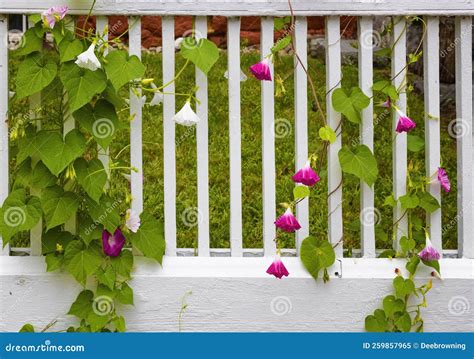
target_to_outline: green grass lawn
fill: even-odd
[[[223,51],[218,62],[209,75],[209,157],[210,225],[211,247],[220,248],[229,247],[230,196],[229,171],[228,122],[227,81],[224,76],[227,60]],[[262,174],[260,90],[260,82],[250,77],[241,85],[242,164],[243,245],[247,248],[262,248]],[[197,168],[195,132],[183,127],[176,126],[177,206],[178,247],[197,247],[197,226],[187,227],[181,218],[187,208],[197,206]],[[144,188],[145,210],[163,220],[163,154],[162,107],[145,108],[143,118]],[[392,184],[391,137],[391,116],[382,115],[376,119],[375,134],[375,151],[380,173],[375,185],[376,205],[383,216],[378,226],[377,248],[390,248],[392,209],[383,206],[384,198],[391,193]],[[294,130],[287,135],[276,139],[276,175],[277,203],[290,201],[293,187],[291,176],[294,172]],[[343,188],[344,248],[359,248],[359,181],[354,177],[345,174]],[[447,126],[454,116],[447,114],[441,118],[442,138],[442,160],[451,178],[453,190],[447,195],[443,194],[443,225],[447,225],[456,215],[456,142],[448,135]],[[327,176],[325,168],[317,168],[322,180],[313,190],[310,199],[310,233],[316,236],[327,237]],[[280,57],[275,65],[275,72],[285,79],[286,94],[275,99],[275,118],[294,123],[292,56]],[[313,103],[309,97],[309,149],[311,153],[321,148],[318,131],[322,124],[322,117],[313,110]],[[415,134],[424,137],[423,99],[418,95],[412,93],[408,96],[409,114],[417,123]],[[318,59],[309,59],[309,65],[323,109],[325,93],[325,65]],[[148,68],[147,77],[162,78],[161,55],[146,54],[143,59]],[[177,83],[176,92],[187,92],[194,84],[194,69],[189,66]],[[346,120],[343,124],[343,142],[347,145],[358,138],[359,128]],[[357,66],[343,66],[343,86],[357,86]],[[112,156],[116,154],[129,143],[129,133],[123,131],[111,147]],[[115,172],[112,191],[121,196],[128,183],[119,174]],[[444,248],[456,248],[456,225],[444,234]],[[420,173],[424,173],[424,150],[416,153],[409,152],[409,159],[414,161]],[[259,59],[259,53],[246,53],[242,58],[242,69],[248,74],[248,67]],[[285,247],[294,248],[294,235],[282,236]],[[390,79],[390,73],[386,70],[374,72],[376,79]],[[49,114],[56,116],[58,105],[53,100]],[[12,110],[16,112],[26,111],[26,103]],[[183,104],[184,98],[177,98],[177,111]],[[177,69],[184,63],[177,54]],[[383,113],[383,108],[376,108],[377,116]],[[123,112],[123,119],[129,116]],[[424,213],[419,216],[424,219]]]

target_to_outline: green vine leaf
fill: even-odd
[[[35,53],[30,55],[20,64],[16,79],[16,93],[17,99],[21,99],[36,93],[40,91],[49,85],[53,81],[57,74],[57,66],[53,59],[42,54],[38,53]]]
[[[35,330],[33,325],[28,323],[28,324],[23,325],[19,332],[22,333],[35,333]]]
[[[83,42],[81,40],[67,37],[60,42],[59,46],[60,62],[62,63],[74,60],[81,54],[84,50]]]
[[[112,51],[105,58],[106,63],[105,63],[104,67],[108,77],[114,87],[117,91],[127,83],[133,80],[138,79],[144,76],[146,68],[145,67],[137,56],[130,56],[124,51]]]
[[[79,123],[83,127],[93,136],[95,140],[103,149],[107,149],[112,141],[118,130],[122,129],[123,127],[120,122],[114,107],[111,103],[103,99],[99,99],[93,108],[91,104],[86,105],[74,112],[73,116]]]
[[[427,213],[431,213],[439,209],[440,205],[437,199],[428,192],[421,192],[419,193],[418,194],[419,202],[419,206],[424,209]]]
[[[78,183],[87,193],[94,201],[99,202],[104,190],[107,180],[107,174],[101,161],[97,159],[93,159],[89,162],[82,158],[80,158],[75,161],[74,166],[76,173]]]
[[[355,175],[370,186],[373,185],[378,175],[378,169],[377,162],[371,150],[365,145],[358,145],[354,147],[345,146],[339,151],[338,156],[342,171]]]
[[[395,101],[398,100],[399,95],[395,86],[391,84],[391,82],[386,80],[382,80],[377,82],[372,86],[373,91],[376,92],[381,92],[387,96],[390,97],[391,101]]]
[[[85,285],[88,277],[97,271],[102,261],[102,257],[97,247],[88,247],[84,248],[82,242],[75,240],[70,243],[66,248],[64,260],[66,264],[66,269],[80,284]]]
[[[102,93],[105,89],[107,85],[107,78],[104,72],[100,69],[93,71],[81,68],[72,62],[62,64],[60,71],[60,79],[67,91],[69,98],[69,110],[73,112],[87,104],[98,94]]]
[[[406,311],[402,313],[397,313],[396,317],[395,324],[398,329],[403,332],[410,332],[412,324],[410,314]]]
[[[386,332],[388,329],[388,322],[384,311],[380,309],[376,309],[378,310],[375,310],[373,315],[370,315],[365,318],[365,327],[366,331],[371,332]]]
[[[152,216],[146,213],[142,213],[140,217],[141,219],[141,224],[137,233],[130,233],[129,238],[133,246],[139,250],[144,256],[155,259],[157,261],[162,265],[162,259],[165,252],[165,248],[164,229],[162,224]]]
[[[402,299],[398,299],[394,296],[392,295],[388,295],[390,296],[386,296],[383,300],[383,308],[387,317],[392,318],[393,318],[395,313],[404,311],[405,305],[404,301]]]
[[[414,194],[407,194],[399,197],[399,199],[402,209],[406,210],[407,209],[412,209],[416,208],[419,204],[419,198]]]
[[[53,186],[57,183],[57,179],[41,161],[39,161],[34,168],[32,173],[32,177],[31,186],[38,189],[41,189]]]
[[[45,255],[57,252],[58,245],[64,249],[68,246],[68,245],[75,237],[69,232],[63,231],[59,228],[55,228],[48,231],[42,235],[42,254]]]
[[[416,246],[416,244],[415,240],[407,238],[408,237],[404,236],[400,239],[400,246],[403,252],[406,253],[413,250]]]
[[[407,146],[408,150],[415,153],[420,151],[424,149],[425,144],[423,138],[420,137],[415,135],[408,134],[407,137]]]
[[[26,190],[24,189],[19,189],[10,193],[8,197],[5,200],[0,210],[0,234],[3,239],[3,245],[5,246],[14,235],[20,232],[32,229],[38,222],[41,218],[42,214],[40,200],[36,197],[27,197]]]
[[[28,55],[35,52],[41,52],[43,48],[43,38],[37,35],[34,27],[27,30],[23,35],[20,41],[20,46],[17,50],[13,51],[13,56],[23,56]]]
[[[429,261],[422,260],[423,264],[434,269],[440,274],[441,274],[440,270],[440,266],[438,261],[437,260]]]
[[[113,233],[120,224],[121,220],[120,215],[118,208],[121,202],[112,200],[109,196],[103,195],[98,203],[90,198],[86,198],[86,203],[89,213],[91,217],[94,222],[102,224],[109,233]]]
[[[117,290],[116,297],[119,302],[126,305],[132,305],[134,304],[133,295],[133,291],[132,289],[127,283],[123,283],[120,289]]]
[[[92,310],[92,306],[94,295],[92,291],[88,290],[85,290],[80,292],[78,296],[71,306],[67,314],[75,316],[80,319],[86,319]]]
[[[410,279],[405,279],[401,276],[397,276],[393,281],[393,285],[395,289],[397,297],[403,298],[404,297],[408,295],[413,293],[415,290],[415,286],[412,280]]]
[[[116,273],[113,268],[112,266],[108,265],[103,269],[101,268],[97,271],[96,276],[99,283],[104,285],[110,289],[110,290],[114,290],[115,283],[116,279]]]
[[[59,132],[41,131],[38,134],[35,140],[35,144],[36,154],[40,157],[42,161],[51,172],[53,174],[57,176],[70,164],[77,158],[83,154],[86,148],[86,142],[84,136],[77,130],[72,130],[66,135],[64,140]]]
[[[204,73],[207,74],[211,69],[217,61],[219,57],[219,51],[216,45],[211,41],[203,38],[197,41],[192,37],[186,37],[181,44],[180,51],[183,58],[190,61]]]
[[[286,36],[278,40],[275,45],[271,48],[271,52],[273,53],[277,53],[282,50],[286,48],[292,41],[292,36],[290,35],[286,35]]]
[[[293,190],[294,199],[297,200],[305,198],[309,196],[310,195],[310,191],[308,187],[306,186],[301,185],[299,186],[295,186]]]
[[[300,257],[303,264],[310,274],[317,280],[320,271],[329,267],[333,265],[335,261],[335,252],[332,246],[327,239],[323,238],[317,238],[310,236],[303,240],[301,247],[301,253]]]
[[[133,267],[134,261],[134,257],[131,251],[122,251],[118,257],[111,258],[111,265],[115,272],[116,276],[119,276],[125,279],[131,279],[131,272]]]
[[[411,275],[415,275],[417,268],[420,262],[420,258],[418,256],[414,256],[407,262],[406,267],[407,271],[408,270]]]
[[[364,94],[360,88],[356,87],[351,89],[349,96],[344,89],[340,88],[334,90],[332,96],[332,105],[334,109],[338,112],[342,113],[348,120],[354,123],[359,124],[361,120],[360,112],[370,104],[370,99]]]
[[[54,187],[51,187],[44,190],[41,197],[41,204],[44,214],[47,230],[48,230],[57,226],[65,223],[76,214],[79,204],[79,200],[76,194],[72,192],[65,192],[59,185]]]
[[[326,126],[320,128],[319,130],[319,134],[320,138],[324,141],[328,141],[331,145],[332,144],[336,141],[336,135],[334,131],[330,126],[326,125]]]

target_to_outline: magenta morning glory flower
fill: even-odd
[[[103,250],[106,255],[112,257],[117,257],[120,253],[126,241],[124,236],[119,228],[117,228],[112,236],[107,230],[103,230],[102,235]]]
[[[259,80],[272,81],[271,73],[269,63],[270,65],[270,59],[266,58],[261,61],[253,65],[249,68],[253,75]]]
[[[321,180],[320,179],[320,178],[316,172],[312,169],[310,165],[310,161],[308,160],[304,166],[293,175],[292,179],[295,183],[299,183],[303,184],[307,186],[312,186]]]
[[[427,261],[433,261],[438,260],[440,259],[440,255],[438,251],[433,247],[428,235],[427,233],[426,235],[426,243],[425,247],[422,251],[418,253],[418,255],[422,260]]]
[[[284,214],[277,218],[275,222],[274,223],[277,227],[286,232],[292,233],[301,228],[301,227],[291,210],[291,208],[288,208]]]
[[[49,28],[53,29],[56,23],[57,22],[61,20],[65,17],[68,10],[68,6],[55,6],[50,8],[42,13],[42,18],[45,23],[49,26]]]
[[[288,270],[286,268],[281,260],[280,255],[277,255],[272,263],[267,270],[266,273],[273,275],[277,278],[280,279],[284,276],[288,276],[289,274]]]
[[[399,116],[399,119],[397,124],[396,131],[397,133],[408,132],[409,132],[416,127],[416,123],[405,114],[397,108],[395,107],[396,110]]]
[[[442,187],[446,193],[450,192],[450,183],[446,170],[443,168],[439,167],[438,170],[437,177]]]

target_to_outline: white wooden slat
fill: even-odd
[[[163,102],[163,128],[164,162],[164,211],[165,225],[166,255],[172,256],[176,256],[176,168],[175,145],[175,125],[173,119],[175,112],[175,87],[174,83],[171,83],[162,90],[165,92]],[[163,83],[165,84],[173,80],[175,73],[175,49],[174,44],[175,40],[174,27],[174,17],[166,16],[162,18],[163,60]]]
[[[256,16],[290,16],[287,0],[189,0],[185,1],[167,0],[122,0],[118,1],[104,0],[97,0],[94,7],[94,15],[161,15],[166,16],[189,15]],[[358,0],[320,0],[316,1],[304,0],[292,1],[293,9],[296,15],[305,16],[344,15],[360,16],[377,15],[463,15],[473,15],[472,1],[468,0],[396,0]],[[57,0],[0,0],[0,13],[39,13],[58,4]],[[87,14],[91,4],[90,0],[74,1],[70,0],[65,3],[69,6],[71,14]]]
[[[241,114],[240,75],[240,18],[236,17],[232,17],[228,19],[227,45],[228,49],[228,82],[229,104],[229,134],[230,178],[230,244],[232,256],[238,257],[242,256],[242,198],[241,155]]]
[[[98,144],[98,158],[102,163],[106,172],[108,177],[110,178],[110,168],[109,170],[110,157],[109,148],[103,149]],[[108,33],[103,33],[108,24],[108,16],[97,16],[96,21],[96,32],[102,34],[104,42],[108,41]],[[108,48],[104,48],[104,56],[106,56],[108,52]],[[109,185],[107,182],[107,186]]]
[[[374,148],[373,107],[372,95],[373,75],[373,46],[372,42],[373,36],[373,21],[371,17],[358,17],[358,35],[359,39],[358,54],[359,80],[359,85],[361,89],[371,100],[368,106],[361,112],[362,121],[360,127],[360,143],[366,145],[372,152]],[[361,245],[362,257],[371,258],[375,257],[375,225],[378,218],[378,213],[374,206],[374,189],[363,181],[360,182],[361,194],[360,212],[361,226]]]
[[[297,17],[295,20],[294,36],[296,53],[298,57],[295,61],[295,83],[294,87],[295,109],[295,170],[297,171],[304,166],[308,158],[308,127],[307,76],[305,71],[308,67],[307,62],[307,21],[306,17]],[[296,216],[302,228],[296,232],[295,241],[295,245],[298,255],[302,240],[309,235],[309,199],[306,198],[296,206]]]
[[[8,196],[9,190],[9,152],[8,148],[9,134],[7,119],[8,119],[8,111],[9,91],[8,80],[9,76],[8,71],[8,48],[4,42],[0,46],[0,173],[2,174],[0,177],[0,205],[2,205],[4,201]],[[0,15],[0,39],[6,39],[8,35],[8,17]],[[0,255],[9,255],[9,246],[8,244],[4,247],[0,236]]]
[[[334,143],[329,145],[328,150],[328,192],[331,194],[328,199],[328,234],[330,243],[334,245],[338,244],[335,248],[337,258],[343,256],[343,246],[341,242],[343,239],[342,197],[342,173],[338,158],[338,153],[342,145],[342,137],[340,134]],[[340,87],[341,75],[341,56],[340,33],[340,18],[337,16],[330,16],[326,18],[326,88],[327,94],[326,98],[327,108],[327,124],[339,134],[342,130],[341,117],[340,113],[334,110],[332,106],[332,94],[335,88]]]
[[[30,256],[37,256],[41,255],[42,251],[42,242],[43,222],[41,218],[37,224],[31,229],[30,234],[30,249],[31,247]],[[38,118],[41,111],[40,109],[41,105],[41,92],[29,96],[29,116],[30,120],[34,120]],[[26,16],[23,16],[23,28],[32,27],[34,24],[28,20]],[[39,197],[41,193],[41,190],[35,189],[31,189],[31,195]],[[37,131],[41,130],[42,122],[38,120],[34,121]]]
[[[69,102],[67,93],[64,89],[65,92],[63,98],[64,105],[63,122],[64,120],[63,127],[63,135],[65,136],[71,131],[75,129],[75,120],[69,108]],[[75,214],[73,217],[68,220],[65,224],[64,229],[69,232],[75,234],[77,231],[77,218]],[[66,22],[66,26],[69,30],[74,31],[75,27],[75,17],[72,21]]]
[[[396,104],[401,111],[406,112],[407,106],[406,91],[405,87],[406,83],[406,21],[404,17],[397,17],[393,19],[394,24],[392,34],[392,70],[393,85],[400,90],[399,98]],[[392,152],[393,170],[393,194],[396,199],[406,194],[407,158],[407,136],[405,132],[396,135],[395,129],[397,125],[399,117],[396,111],[393,111],[392,122],[392,136],[396,136],[393,142]],[[393,246],[398,251],[400,238],[407,235],[407,215],[403,216],[404,212],[399,204],[394,210],[394,223],[397,223],[394,229],[395,233]]]
[[[131,210],[140,215],[143,210],[143,177],[142,132],[142,112],[141,91],[137,89],[139,95],[135,94],[130,90],[130,114],[133,118],[130,125],[130,144],[131,166],[138,171],[131,171],[131,189],[132,201]],[[131,17],[128,19],[129,25],[129,54],[141,58],[141,19],[138,17]]]
[[[440,184],[435,175],[440,165],[440,104],[439,65],[439,17],[425,17],[426,31],[423,46],[424,90],[425,114],[425,152],[426,174],[427,178],[431,178],[431,182],[427,185],[427,189],[441,204],[441,199]],[[442,233],[441,208],[427,215],[427,224],[429,227],[430,238],[433,246],[442,254]]]
[[[210,256],[209,231],[209,169],[208,134],[208,83],[207,76],[200,70],[196,67],[196,85],[198,88],[196,95],[198,102],[196,106],[196,112],[201,121],[196,126],[197,148],[197,165],[198,187],[198,211],[199,215],[198,230],[198,252],[199,256]],[[196,39],[203,38],[207,38],[207,17],[195,17],[195,33]]]
[[[473,138],[474,134],[473,121],[472,76],[473,72],[472,63],[472,17],[463,16],[456,18],[455,28],[456,50],[456,87],[457,137],[457,171],[458,247],[459,257],[474,258],[474,241],[473,234],[474,212],[474,161]]]
[[[268,81],[261,81],[262,130],[262,154],[263,210],[263,239],[265,256],[274,256],[276,252],[275,236],[276,232],[274,223],[276,214],[276,201],[275,148],[275,127],[274,104],[274,81]],[[261,17],[261,60],[271,54],[271,49],[274,43],[274,19],[271,17]],[[270,71],[274,80],[274,70],[272,62],[270,62]]]

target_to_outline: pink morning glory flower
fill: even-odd
[[[399,116],[399,119],[397,124],[396,131],[397,133],[408,132],[409,132],[416,127],[416,123],[405,114],[397,108],[395,108]]]
[[[117,257],[120,253],[124,245],[126,240],[120,228],[117,228],[112,236],[106,229],[102,233],[102,241],[104,254],[111,257]]]
[[[285,212],[284,214],[277,218],[275,222],[274,223],[277,227],[286,232],[292,233],[301,228],[301,227],[296,218],[293,214],[290,207]]]
[[[293,175],[292,179],[295,183],[299,183],[303,184],[307,186],[312,186],[321,180],[320,179],[320,178],[316,172],[312,169],[310,165],[310,161],[308,160],[304,166]]]
[[[288,276],[289,274],[288,270],[287,270],[282,261],[280,257],[280,255],[277,255],[272,263],[267,270],[266,273],[273,275],[277,278],[280,279],[284,276]]]
[[[249,68],[252,73],[258,80],[271,81],[272,81],[272,78],[270,70],[270,59],[266,58],[261,61],[253,65]]]
[[[422,251],[418,253],[418,255],[422,260],[427,261],[433,261],[438,260],[440,259],[440,255],[438,251],[433,247],[428,235],[427,233],[426,235],[426,243],[425,247]]]
[[[446,193],[450,192],[451,185],[446,171],[444,168],[439,167],[438,170],[437,177],[441,185],[441,186]]]
[[[68,6],[56,6],[50,8],[42,13],[42,18],[45,24],[46,24],[50,27],[49,28],[53,29],[56,23],[57,22],[63,19],[66,15],[68,10]]]

